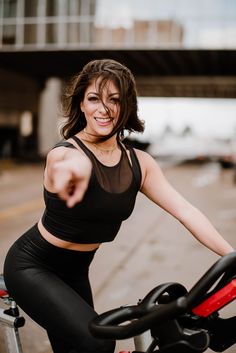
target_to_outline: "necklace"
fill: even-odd
[[[80,135],[81,140],[87,144],[90,144],[92,148],[92,152],[94,152],[94,154],[100,162],[107,166],[112,166],[116,165],[118,160],[118,156],[115,150],[119,150],[119,154],[121,151],[119,147],[118,149],[118,145],[117,141],[115,141],[114,145],[110,147],[107,147],[107,148],[99,146],[98,143],[93,142],[83,138]]]
[[[96,149],[102,152],[113,152],[118,146],[116,142],[112,147],[108,148],[104,148],[100,146],[98,146],[98,144],[91,142],[90,142]]]
[[[99,143],[96,143],[82,138],[82,140],[88,143],[89,143],[94,146],[96,150],[100,151],[101,153],[110,152],[112,153],[118,146],[117,141],[114,143],[114,145],[108,148],[104,148],[100,146],[99,147]],[[89,133],[85,130],[85,127],[83,131],[83,132],[88,135],[92,136],[96,136],[96,135]]]

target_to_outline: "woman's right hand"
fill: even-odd
[[[65,148],[60,148],[52,150],[49,154],[47,158],[47,164],[45,170],[45,179],[44,183],[47,190],[58,194],[59,197],[64,200],[69,208],[73,207],[77,203],[81,201],[87,189],[91,174],[92,168],[91,162],[88,157],[76,150],[68,150],[64,153]]]

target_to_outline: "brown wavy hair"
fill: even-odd
[[[137,94],[135,81],[131,72],[127,67],[116,61],[111,59],[103,59],[91,61],[84,66],[81,72],[73,77],[70,84],[67,87],[62,99],[63,114],[67,119],[67,120],[61,129],[61,133],[64,138],[67,139],[78,133],[86,127],[86,120],[83,112],[81,111],[80,104],[83,101],[85,92],[88,86],[95,80],[98,82],[98,88],[100,96],[107,82],[111,80],[115,85],[119,91],[120,99],[120,113],[118,121],[112,132],[103,139],[107,139],[117,133],[119,138],[123,138],[125,129],[129,132],[144,132],[144,122],[138,118]],[[109,114],[109,109],[105,107],[108,112]]]

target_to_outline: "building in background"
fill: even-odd
[[[209,46],[212,42],[217,48],[236,49],[236,21],[235,2],[231,0],[211,0],[207,2],[202,0],[178,0],[178,7],[173,0],[164,1],[158,0],[119,0],[0,0],[0,59],[2,53],[8,52],[13,54],[26,53],[36,54],[41,52],[50,53],[66,53],[61,75],[44,73],[44,63],[37,62],[37,72],[41,74],[36,77],[32,75],[33,69],[30,64],[27,71],[20,72],[19,68],[22,62],[18,64],[18,71],[9,63],[10,70],[4,66],[0,67],[0,159],[12,157],[33,158],[37,155],[44,155],[50,147],[58,139],[59,109],[59,101],[65,73],[70,73],[70,58],[73,53],[100,51],[100,55],[106,55],[106,50],[116,50],[120,58],[119,50],[138,50],[187,49],[191,47],[203,48]],[[176,60],[175,66],[184,71],[183,65]],[[78,55],[78,68],[83,64]],[[162,65],[165,70],[166,64],[163,60]]]
[[[19,157],[34,159],[37,154],[44,155],[48,149],[58,138],[58,102],[61,92],[61,79],[54,77],[43,80],[36,79],[30,75],[26,75],[0,68],[0,158]],[[94,20],[96,0],[90,0],[83,1],[73,0],[0,0],[0,47],[2,51],[31,51],[36,52],[52,48],[57,50],[80,44],[87,45],[92,41],[92,29]],[[28,129],[21,127],[27,125]]]
[[[184,36],[183,26],[175,21],[171,20],[134,20],[130,28],[121,27],[111,28],[104,26],[96,26],[94,44],[102,47],[106,47],[110,43],[114,48],[119,47],[127,47],[144,48],[155,48],[156,46],[163,47],[182,47],[183,41],[183,34]]]
[[[96,24],[96,0],[0,0],[0,47],[2,51],[20,51],[67,50],[85,48],[106,47],[112,45],[113,47],[140,46],[154,47],[155,43],[181,45],[183,34],[182,27],[173,21],[134,20],[132,28],[126,29],[121,27],[116,29],[105,26],[101,27]],[[21,75],[17,73],[1,70],[0,101],[0,158],[28,156],[34,158],[36,154],[44,155],[48,149],[58,138],[58,108],[62,82],[60,78],[54,77],[48,78],[47,82],[40,82],[32,78]],[[27,130],[24,126],[28,126]]]
[[[1,0],[1,13],[2,13],[0,37],[1,47],[7,49],[32,49],[36,50],[54,48],[60,48],[69,47],[73,45],[77,47],[82,44],[87,45],[92,42],[96,0],[43,0]]]
[[[172,19],[148,20],[136,19],[132,19],[131,26],[127,28],[120,25],[115,28],[100,24],[96,20],[96,0],[0,0],[0,12],[2,16],[0,19],[0,47],[4,50],[38,50],[84,48],[90,46],[116,47],[118,45],[122,47],[128,46],[141,47],[151,46],[152,47],[169,46],[173,45],[178,46],[182,46],[183,32],[183,25]],[[113,12],[110,13],[114,16]]]

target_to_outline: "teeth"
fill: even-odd
[[[95,118],[96,121],[106,122],[111,121],[111,118]]]

